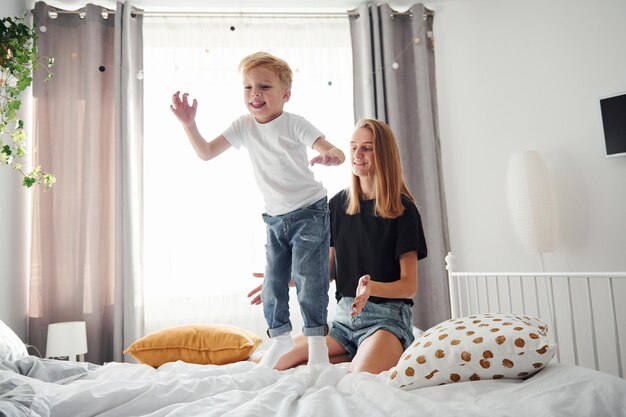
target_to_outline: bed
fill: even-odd
[[[304,366],[285,371],[271,370],[246,360],[218,365],[205,365],[176,361],[165,363],[156,368],[145,364],[117,363],[99,365],[44,359],[28,356],[15,360],[0,361],[0,416],[22,417],[69,416],[186,416],[481,416],[626,416],[626,382],[623,378],[623,312],[615,301],[623,298],[626,274],[600,275],[595,282],[592,274],[579,285],[578,278],[557,275],[528,274],[529,280],[519,274],[481,274],[456,272],[448,256],[452,307],[452,319],[426,331],[403,356],[397,366],[379,375],[348,372],[348,364]],[[486,369],[472,370],[471,375],[482,372],[480,380],[465,380],[460,370],[460,382],[419,379],[417,384],[399,383],[392,376],[411,367],[416,369],[426,339],[442,343],[455,340],[454,329],[462,327],[465,334],[474,321],[487,332],[494,327],[486,324],[486,320],[521,321],[517,333],[523,332],[522,327],[536,325],[533,316],[540,323],[525,344],[540,343],[527,352],[515,351],[515,358],[526,358],[548,340],[553,354],[532,373],[519,377],[485,378]],[[458,369],[471,368],[469,361]],[[484,364],[487,357],[482,355],[479,363]],[[579,299],[583,300],[586,307],[579,307]],[[502,326],[494,334],[506,332]],[[594,340],[582,343],[588,336]],[[585,333],[591,329],[594,337]],[[490,347],[496,357],[500,354]]]

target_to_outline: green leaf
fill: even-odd
[[[42,180],[46,188],[47,189],[51,188],[54,183],[56,183],[56,179],[54,175],[50,174],[46,174],[43,176],[43,180]]]
[[[54,58],[38,57],[38,35],[37,28],[26,20],[27,13],[20,17],[0,17],[0,64],[1,68],[0,81],[2,85],[0,98],[2,105],[0,111],[0,162],[9,165],[23,174],[23,186],[30,187],[35,184],[41,184],[49,189],[56,180],[53,175],[45,172],[38,166],[30,172],[26,174],[22,172],[22,165],[18,159],[26,156],[24,122],[17,118],[17,113],[21,106],[20,94],[33,83],[33,72],[39,68],[39,61],[46,62],[46,81],[52,76],[49,69],[54,63]],[[13,143],[8,145],[1,139],[6,135],[10,137]],[[16,162],[12,162],[15,158]]]
[[[36,180],[34,178],[27,176],[25,176],[23,180],[23,185],[29,188],[34,184],[35,184]]]
[[[26,76],[18,80],[17,87],[22,91],[24,90],[31,85],[32,81],[32,77],[30,76]]]
[[[19,109],[21,105],[21,101],[19,100],[14,100],[10,102],[7,107],[11,110],[17,110]]]

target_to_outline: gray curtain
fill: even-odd
[[[115,229],[116,233],[115,246],[116,261],[115,266],[115,282],[116,298],[114,320],[114,361],[123,361],[123,348],[128,346],[144,334],[143,272],[143,96],[143,40],[142,33],[143,16],[133,14],[136,9],[127,3],[118,1],[115,17],[115,107],[115,148],[116,152],[115,175],[115,210],[116,216]],[[134,361],[130,356],[126,356],[127,360]]]
[[[29,342],[45,354],[48,323],[86,320],[88,343],[87,361],[98,363],[121,359],[126,340],[117,335],[129,336],[141,332],[136,311],[141,298],[128,296],[129,291],[141,286],[141,259],[140,226],[129,222],[141,218],[141,163],[141,124],[137,123],[129,128],[128,117],[136,117],[141,105],[141,88],[126,81],[131,67],[141,66],[139,54],[131,64],[122,60],[129,56],[122,48],[131,48],[129,39],[134,36],[132,50],[141,50],[141,19],[134,20],[123,28],[128,12],[120,3],[116,12],[104,15],[102,7],[88,4],[82,13],[49,13],[52,7],[39,1],[34,8],[34,22],[39,31],[39,55],[55,58],[52,80],[44,81],[45,71],[36,71],[33,84],[33,145],[37,149],[33,163],[45,166],[58,178],[52,190],[33,189],[29,319]],[[120,104],[121,100],[134,101]]]
[[[413,5],[407,12],[399,13],[386,4],[380,5],[366,3],[361,5],[350,19],[354,67],[354,103],[356,120],[367,117],[386,121],[397,136],[407,186],[416,198],[424,226],[428,248],[428,257],[419,262],[419,283],[413,311],[415,325],[424,330],[450,317],[448,286],[444,260],[449,248],[445,200],[441,169],[440,145],[437,127],[436,95],[432,31],[433,15],[420,4]]]

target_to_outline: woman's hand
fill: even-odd
[[[250,301],[251,306],[252,305],[259,305],[262,303],[261,298],[261,291],[263,287],[263,284],[260,284],[248,293],[247,296],[248,298],[253,297]],[[264,278],[264,274],[262,273],[252,273],[253,277],[260,278]]]
[[[254,296],[254,297],[250,302],[251,305],[260,305],[262,302],[261,297],[261,293],[263,286],[263,284],[260,285],[256,287],[247,294],[248,299],[249,298]],[[264,273],[259,273],[257,272],[252,274],[254,278],[264,278]],[[289,283],[289,287],[294,287],[295,285],[293,278],[292,278]]]
[[[352,311],[351,316],[355,316],[360,314],[366,303],[371,294],[371,290],[369,286],[370,279],[370,275],[363,275],[359,280],[358,286],[356,292],[356,296],[352,304]]]

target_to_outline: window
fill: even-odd
[[[245,294],[262,281],[251,276],[252,271],[263,272],[265,262],[265,226],[261,218],[263,203],[255,182],[245,150],[230,149],[212,161],[203,162],[195,154],[179,123],[168,109],[174,91],[189,92],[199,103],[195,122],[206,139],[217,137],[239,116],[246,113],[238,64],[245,55],[260,50],[271,52],[289,62],[294,73],[292,96],[284,109],[305,117],[324,133],[327,139],[346,152],[354,124],[352,98],[352,59],[348,19],[286,18],[149,18],[144,20],[144,120],[145,130],[144,157],[144,240],[146,333],[181,323],[204,322],[235,324],[263,335],[266,327],[261,307],[249,305]],[[350,163],[337,167],[313,167],[316,178],[324,183],[330,197],[349,184]],[[301,326],[299,308],[292,288],[291,314],[295,333]],[[330,298],[329,319],[333,314],[335,302]]]

